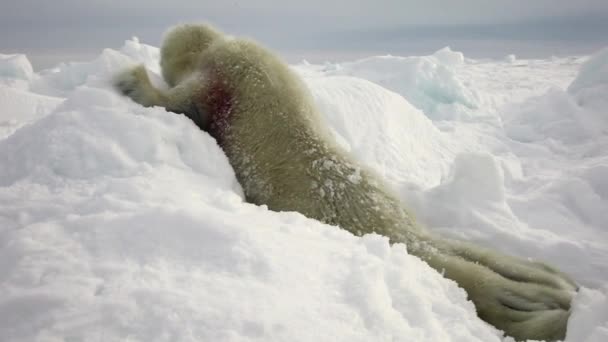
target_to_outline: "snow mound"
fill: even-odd
[[[568,92],[574,95],[577,102],[580,106],[592,109],[596,111],[604,110],[608,105],[608,48],[605,48],[592,56],[588,61],[583,64],[577,77],[568,88]],[[608,121],[607,117],[604,112],[602,116]]]
[[[446,47],[429,56],[419,57],[404,57],[386,56],[372,57],[353,62],[327,65],[325,71],[325,75],[342,75],[360,77],[374,82],[401,95],[432,119],[448,119],[452,117],[446,117],[448,111],[441,110],[444,105],[460,106],[471,109],[477,108],[479,104],[479,97],[475,90],[465,85],[456,77],[454,69],[464,64],[464,56],[459,52],[455,52]]]
[[[458,155],[455,160],[449,176],[436,190],[443,196],[452,196],[451,198],[445,199],[437,202],[444,203],[463,204],[465,203],[470,206],[474,206],[486,203],[499,203],[505,201],[504,186],[504,177],[502,171],[494,157],[488,154],[474,153],[464,153]],[[464,205],[455,205],[454,208],[460,208]]]
[[[0,181],[5,187],[23,179],[40,184],[51,184],[57,179],[93,179],[101,176],[124,177],[131,176],[151,167],[171,166],[203,174],[214,179],[218,187],[230,187],[236,183],[227,160],[212,138],[201,133],[188,119],[181,115],[168,115],[166,111],[158,108],[146,110],[140,115],[132,115],[143,110],[137,106],[130,108],[112,92],[98,88],[78,87],[56,111],[25,127],[1,142],[0,159],[5,167],[0,170]]]
[[[506,132],[513,139],[523,142],[532,142],[552,139],[565,144],[571,144],[580,143],[590,139],[592,132],[599,128],[593,124],[585,110],[577,105],[576,100],[566,92],[560,89],[554,88],[544,95],[526,100],[512,109],[513,114],[505,120]]]
[[[26,56],[22,54],[14,54],[10,55],[0,54],[0,77],[9,78],[14,78],[27,80],[31,79],[34,73],[33,68],[30,62]]]
[[[60,104],[63,100],[59,98],[52,97],[35,94],[16,88],[0,85],[0,138],[5,137],[13,133],[19,127],[31,121],[39,118],[49,113]]]
[[[498,240],[496,236],[503,235],[503,239],[520,240],[525,239],[518,233],[522,230],[517,226],[517,219],[508,205],[506,195],[504,171],[498,159],[488,153],[474,152],[457,154],[449,173],[438,185],[419,195],[411,200],[412,204],[418,208],[417,212],[426,223],[449,235],[464,238],[471,233],[469,228],[478,226],[474,234],[476,239]],[[470,227],[465,229],[454,229],[454,227]]]
[[[573,313],[568,324],[568,332],[566,341],[591,342],[605,342],[608,338],[608,289],[604,286],[603,291],[586,289],[582,289],[575,302]],[[570,340],[570,336],[579,336]]]
[[[132,40],[127,40],[120,51],[109,49],[104,49],[100,56],[90,62],[63,63],[51,70],[46,70],[36,79],[31,84],[31,90],[36,93],[54,96],[66,96],[78,87],[84,85],[92,87],[102,87],[107,85],[110,79],[117,71],[131,66],[137,63],[143,64],[152,71],[151,78],[154,84],[162,85],[157,74],[159,70],[158,60],[159,56],[159,49],[151,46],[139,43],[138,39],[134,37]]]
[[[134,37],[130,40],[126,40],[123,46],[120,50],[121,53],[133,59],[133,60],[143,64],[150,70],[154,73],[160,74],[160,66],[158,62],[160,58],[160,52],[159,48],[141,43],[137,37]]]
[[[436,58],[441,64],[448,66],[458,66],[463,65],[465,60],[463,53],[457,51],[453,51],[450,47],[445,47],[435,52],[432,56]]]
[[[449,143],[441,133],[423,113],[414,107],[402,97],[375,84],[359,78],[340,76],[322,76],[320,77],[307,77],[306,79],[316,101],[341,145],[348,151],[371,167],[379,174],[393,183],[413,182],[429,186],[436,184],[449,167],[446,161],[451,155]]]
[[[524,142],[538,141],[546,139],[553,139],[567,145],[580,144],[599,137],[604,136],[608,133],[608,117],[605,113],[608,103],[608,47],[596,54],[583,64],[577,76],[566,91],[558,88],[553,88],[545,94],[525,101],[520,108],[513,107],[512,111],[516,114],[506,119],[507,133],[514,139]]]

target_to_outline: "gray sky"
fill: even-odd
[[[447,45],[472,57],[497,57],[512,53],[525,57],[546,57],[552,55],[586,54],[608,44],[608,0],[423,0],[309,0],[305,1],[273,0],[244,1],[240,0],[164,0],[3,0],[0,4],[0,53],[27,52],[36,67],[47,67],[59,61],[82,60],[95,56],[105,47],[119,48],[125,39],[137,35],[143,42],[158,46],[165,28],[180,22],[210,22],[233,34],[250,36],[276,50],[291,61],[306,59],[313,61],[340,60],[387,53],[398,55],[427,54]]]

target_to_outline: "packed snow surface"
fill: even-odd
[[[107,49],[91,62],[65,64],[36,73],[24,55],[0,55],[0,341],[16,341],[511,341],[478,318],[464,291],[412,255],[400,244],[390,246],[384,237],[373,235],[359,237],[288,211],[280,213],[246,203],[230,165],[215,141],[185,117],[157,108],[144,108],[115,93],[107,83],[112,74],[136,63],[144,63],[159,85],[158,49],[132,39],[119,51]],[[599,342],[608,341],[608,133],[608,49],[589,57],[522,60],[510,55],[500,60],[472,60],[445,47],[429,57],[373,57],[353,62],[312,65],[306,62],[292,66],[306,81],[338,142],[361,162],[375,170],[431,230],[488,245],[505,252],[550,263],[571,274],[582,286],[574,302],[566,342]]]

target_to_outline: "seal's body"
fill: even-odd
[[[545,265],[502,255],[475,245],[433,236],[415,222],[410,214],[374,173],[360,165],[338,146],[326,128],[307,88],[288,66],[267,50],[249,40],[228,38],[210,27],[202,25],[184,25],[173,29],[166,37],[161,50],[161,65],[164,79],[172,89],[164,93],[151,85],[143,65],[117,75],[115,85],[123,93],[144,106],[162,106],[171,111],[185,114],[201,128],[212,135],[225,152],[249,201],[277,211],[297,211],[309,217],[340,227],[358,235],[374,232],[388,237],[392,243],[406,243],[409,253],[420,257],[464,288],[476,306],[480,317],[518,339],[559,339],[564,338],[572,294],[577,287],[568,277]]]
[[[354,233],[361,234],[376,232],[402,242],[406,233],[416,229],[410,216],[396,198],[390,194],[369,172],[355,163],[340,150],[325,127],[320,124],[322,120],[306,87],[289,69],[273,55],[250,41],[231,41],[216,47],[212,46],[201,58],[201,68],[209,79],[208,87],[198,90],[197,105],[200,112],[209,113],[209,122],[205,128],[216,139],[227,155],[244,190],[247,200],[253,203],[267,205],[270,209],[278,211],[297,211],[309,217],[343,227]]]

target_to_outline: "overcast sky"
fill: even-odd
[[[0,53],[26,52],[36,67],[47,67],[59,61],[82,60],[95,56],[105,47],[119,48],[130,36],[138,36],[142,42],[158,46],[165,28],[180,22],[210,22],[232,34],[250,36],[276,50],[291,61],[306,59],[313,61],[338,60],[388,53],[398,55],[427,54],[447,45],[472,57],[499,57],[511,53],[524,57],[547,57],[552,55],[587,54],[603,46],[608,46],[608,0],[368,0],[309,0],[305,1],[271,0],[244,1],[240,0],[121,0],[1,0],[0,5]]]

